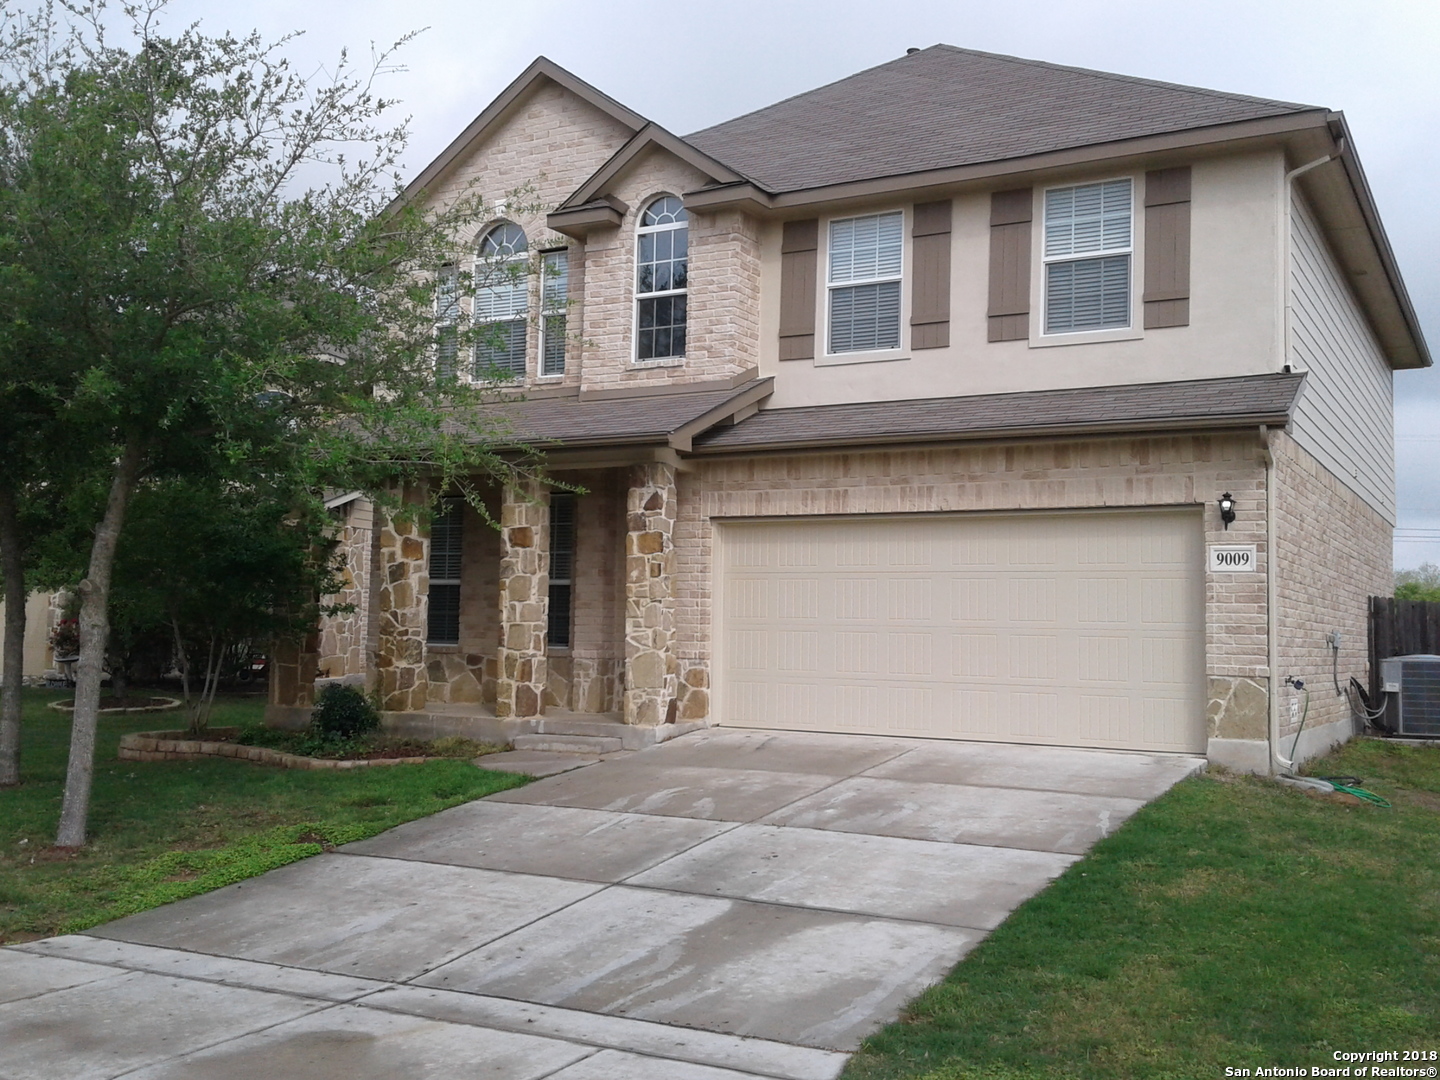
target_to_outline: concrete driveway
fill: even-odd
[[[165,1080],[457,1077],[503,1080],[829,1080],[862,1038],[896,1016],[905,1001],[939,978],[1012,911],[1149,800],[1204,764],[1194,757],[715,728],[468,804],[249,881],[74,935],[0,950],[0,1077]]]

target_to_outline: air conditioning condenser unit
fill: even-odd
[[[1381,688],[1386,696],[1385,726],[1397,736],[1440,739],[1440,655],[1416,654],[1380,660]]]

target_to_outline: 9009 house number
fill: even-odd
[[[1257,552],[1256,545],[1208,545],[1208,571],[1214,573],[1254,572],[1256,568]]]

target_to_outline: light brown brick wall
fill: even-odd
[[[1304,696],[1282,684],[1287,675],[1302,679],[1310,692],[1307,731],[1351,717],[1347,698],[1336,693],[1327,633],[1338,630],[1343,636],[1338,658],[1339,683],[1343,690],[1352,675],[1368,686],[1368,597],[1389,594],[1392,588],[1392,528],[1384,519],[1286,433],[1276,433],[1273,443],[1276,463],[1276,543],[1280,555],[1277,577],[1278,680],[1280,695],[1281,751],[1287,758],[1298,723],[1291,717],[1290,700],[1303,704]]]
[[[680,510],[676,527],[678,648],[683,672],[708,665],[711,653],[712,519],[729,517],[1203,505],[1206,542],[1255,543],[1259,554],[1259,573],[1208,575],[1205,594],[1207,674],[1222,679],[1268,679],[1265,574],[1266,564],[1264,468],[1255,432],[1222,436],[1179,436],[819,454],[782,454],[734,459],[704,459],[678,477]],[[1237,521],[1223,530],[1214,501],[1227,489],[1236,499]]]
[[[582,376],[586,389],[655,385],[728,376],[758,364],[760,254],[756,222],[735,212],[690,215],[689,258],[689,319],[685,363],[670,361],[634,362],[634,292],[636,225],[645,206],[660,194],[680,195],[710,182],[703,174],[662,151],[651,150],[621,176],[612,192],[631,208],[619,228],[593,232],[586,244]]]
[[[436,186],[431,196],[442,205],[473,185],[490,203],[505,197],[508,192],[528,185],[533,189],[528,198],[539,205],[537,212],[519,213],[511,211],[506,215],[524,228],[532,251],[545,247],[570,247],[571,304],[568,314],[572,334],[584,320],[583,289],[586,278],[583,246],[546,228],[545,215],[561,203],[627,141],[631,134],[623,125],[556,85],[542,85]],[[578,339],[570,344],[565,378],[544,380],[546,385],[578,385],[580,378]],[[529,381],[533,382],[537,373],[538,327],[532,318],[527,349]],[[471,254],[488,225],[461,240]],[[538,313],[538,275],[532,277],[531,313]]]

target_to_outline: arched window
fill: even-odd
[[[684,357],[686,344],[688,217],[680,198],[663,196],[653,201],[643,212],[637,232],[637,279],[636,358],[642,360]]]
[[[506,221],[488,231],[480,242],[476,268],[475,321],[477,325],[477,337],[474,352],[474,370],[477,378],[523,378],[526,370],[526,346],[529,282],[528,277],[528,243],[523,229]]]

